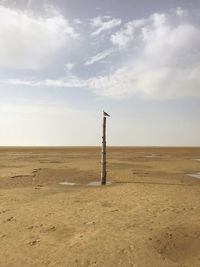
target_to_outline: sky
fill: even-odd
[[[166,1],[154,0],[53,0],[0,0],[0,146],[96,146],[101,145],[102,126],[102,109],[111,114],[107,121],[107,144],[111,146],[200,146],[200,0],[170,0]]]

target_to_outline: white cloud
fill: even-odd
[[[27,0],[27,8],[31,8],[32,2],[32,0]]]
[[[74,68],[75,64],[73,63],[67,63],[67,65],[66,63],[64,67],[66,72],[68,72],[72,70]]]
[[[121,30],[111,35],[110,39],[113,44],[116,45],[121,48],[124,48],[134,40],[135,29],[140,28],[145,24],[145,20],[133,20],[135,21],[131,21],[125,24]]]
[[[145,97],[160,99],[165,99],[187,97],[200,97],[200,21],[195,17],[195,13],[191,13],[178,9],[173,12],[162,14],[154,14],[148,18],[135,24],[136,21],[129,22],[119,33],[121,38],[115,39],[117,45],[121,48],[125,48],[129,45],[129,57],[123,67],[117,67],[115,71],[111,73],[107,76],[96,79],[93,86],[97,94],[114,97],[124,97],[135,94],[141,95]],[[129,32],[127,25],[131,25]]]
[[[187,11],[182,9],[181,7],[177,7],[176,10],[176,15],[181,17],[182,16],[186,15],[187,13]]]
[[[96,62],[100,61],[105,58],[112,54],[115,50],[116,49],[111,48],[110,49],[104,50],[104,51],[97,54],[89,59],[85,62],[85,65],[91,65],[95,63]]]
[[[105,31],[111,30],[112,29],[120,25],[121,25],[122,22],[121,19],[118,19],[112,18],[109,16],[105,16],[101,17],[96,17],[92,19],[90,19],[90,23],[91,27],[95,29],[95,31],[91,33],[91,36],[97,36],[101,33]]]
[[[132,95],[139,95],[143,97],[155,99],[169,99],[186,97],[200,97],[200,23],[193,13],[185,12],[181,15],[177,15],[177,10],[164,14],[154,14],[147,18],[139,21],[132,21],[124,25],[119,32],[122,35],[127,35],[129,39],[126,43],[115,42],[120,49],[119,57],[121,57],[121,63],[117,63],[105,76],[98,76],[87,79],[82,79],[76,76],[69,75],[65,79],[37,81],[9,80],[6,82],[15,85],[61,87],[71,88],[73,87],[91,91],[97,95],[114,98],[121,98],[128,97]],[[85,64],[89,65],[101,60],[106,57],[116,49],[112,47],[90,58]],[[123,51],[128,54],[125,59]]]
[[[78,19],[80,18],[76,18],[72,21],[75,21],[73,22],[80,25],[83,24],[82,20]]]
[[[73,88],[71,87],[78,88],[83,88],[88,86],[88,80],[84,80],[77,78],[79,77],[74,76],[69,73],[66,78],[57,79],[53,80],[54,79],[48,79],[39,81],[33,80],[12,79],[9,79],[5,81],[1,81],[1,84],[7,84],[17,86],[23,86],[38,87],[42,86],[51,87],[60,87]]]
[[[13,9],[0,6],[0,16],[1,20],[0,27],[0,67],[13,68],[21,68],[36,69],[41,67],[47,63],[52,54],[53,54],[60,50],[67,42],[68,38],[77,38],[78,35],[63,16],[57,12],[50,17],[39,17],[25,11],[20,11],[16,9]]]
[[[121,99],[136,94],[146,98],[159,99],[168,99],[190,97],[200,97],[200,92],[199,88],[200,82],[200,64],[192,68],[181,69],[173,68],[175,69],[165,68],[158,69],[152,68],[151,70],[147,67],[141,66],[141,68],[135,68],[125,67],[117,70],[110,75],[91,78],[89,79],[81,79],[75,76],[70,76],[65,79],[35,81],[17,80],[16,79],[8,80],[6,83],[13,85],[23,86],[40,87],[47,86],[45,87],[79,88],[86,90],[89,90],[98,95],[111,98]]]

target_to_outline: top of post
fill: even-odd
[[[104,117],[110,117],[110,115],[103,110],[102,113]]]

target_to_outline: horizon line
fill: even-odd
[[[0,145],[0,149],[3,148],[77,148],[81,147],[86,148],[90,147],[93,148],[98,148],[102,146],[100,145],[8,145],[4,146]],[[135,148],[200,148],[200,145],[107,145],[107,148],[113,148],[117,147],[122,148],[126,148],[130,147]]]

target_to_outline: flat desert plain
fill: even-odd
[[[67,267],[80,266],[125,266],[149,267],[170,266],[191,267],[200,266],[200,180],[186,175],[200,172],[200,148],[182,148],[110,147],[107,151],[107,176],[111,184],[106,186],[92,186],[87,184],[100,180],[101,148],[96,147],[46,148],[0,148],[0,267],[63,266]]]

